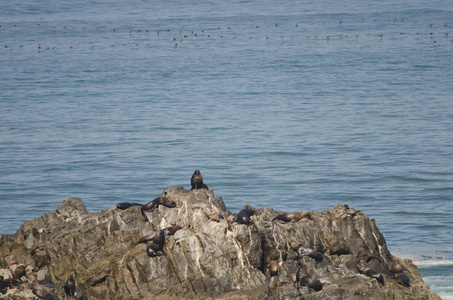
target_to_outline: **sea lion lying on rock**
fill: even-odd
[[[255,211],[248,209],[242,209],[238,214],[236,220],[232,221],[235,222],[236,222],[240,224],[250,225],[253,224],[253,223],[250,217],[255,214]]]
[[[316,291],[320,291],[323,287],[322,283],[319,280],[311,278],[308,273],[305,265],[300,267],[296,275],[296,280],[298,287],[302,286],[306,286],[311,288],[315,290]]]
[[[314,259],[318,262],[321,262],[323,259],[323,254],[320,252],[314,251],[314,249],[300,245],[298,242],[293,242],[291,245],[293,250],[297,252],[298,252],[299,258],[303,257],[301,256],[306,256],[310,257]]]
[[[309,219],[311,218],[311,214],[309,212],[303,211],[305,212],[300,212],[286,213],[280,214],[273,218],[272,221],[276,220],[280,220],[284,222],[296,222],[302,219],[303,218]]]
[[[410,280],[408,276],[403,272],[404,270],[403,266],[398,259],[396,259],[393,264],[391,270],[394,276],[394,278],[398,283],[403,285],[407,287],[410,287]]]
[[[374,270],[364,266],[362,263],[358,263],[357,266],[358,269],[361,274],[364,274],[368,276],[369,277],[374,278],[379,282],[382,284],[384,284],[384,279],[382,274]]]

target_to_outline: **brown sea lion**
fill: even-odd
[[[395,259],[391,268],[391,271],[394,273],[402,273],[403,271],[403,267],[399,260],[397,259]]]
[[[191,178],[191,188],[192,190],[197,189],[208,189],[208,187],[207,185],[203,183],[203,178],[200,172],[200,170],[196,169],[198,170],[195,170]]]
[[[308,212],[304,212],[306,211],[302,212],[285,213],[278,215],[272,219],[272,221],[276,220],[280,220],[284,222],[296,222],[302,219],[303,218],[309,219],[311,218],[311,214]]]
[[[26,271],[26,266],[24,265],[19,265],[18,264],[12,273],[13,278],[15,279],[19,279],[23,276],[25,275]]]
[[[384,284],[384,279],[382,274],[374,270],[364,266],[362,263],[358,263],[357,266],[358,269],[361,274],[364,274],[368,276],[369,277],[374,278],[379,282],[382,284]]]
[[[269,271],[271,276],[279,275],[278,274],[278,261],[274,259],[271,259],[269,262]]]
[[[320,291],[323,287],[322,283],[319,280],[311,278],[308,273],[305,265],[300,267],[296,275],[296,281],[299,287],[302,286],[306,286],[311,288],[316,291]]]
[[[238,214],[236,220],[232,221],[235,222],[236,222],[240,224],[250,225],[253,224],[253,223],[250,217],[255,214],[255,211],[248,209],[242,209]]]

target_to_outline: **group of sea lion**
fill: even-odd
[[[163,249],[165,242],[165,237],[168,236],[174,235],[175,232],[182,228],[179,226],[171,226],[160,230],[156,233],[152,233],[144,236],[140,238],[137,244],[151,242],[146,248],[147,254],[151,257],[165,255]],[[147,221],[146,212],[152,212],[161,205],[170,208],[176,207],[176,202],[166,197],[160,196],[151,201],[146,204],[124,202],[116,204],[116,208],[123,210],[129,208],[133,206],[137,206],[141,207],[141,212],[144,218],[145,223]],[[207,185],[203,183],[203,178],[198,168],[193,174],[191,178],[191,190],[200,189],[208,189]],[[217,219],[223,218],[223,215],[216,215]]]
[[[410,280],[408,276],[404,273],[404,269],[403,266],[397,258],[396,257],[391,268],[391,272],[393,279],[394,279],[400,284],[407,287],[410,287]],[[369,277],[374,278],[380,283],[383,285],[385,284],[383,275],[380,273],[372,269],[367,267],[361,262],[357,263],[357,267],[360,273],[368,276]]]
[[[296,282],[299,288],[302,286],[306,286],[316,291],[320,291],[323,287],[322,283],[317,279],[311,278],[307,270],[307,266],[301,262],[301,257],[306,256],[312,258],[318,263],[323,261],[324,254],[308,247],[301,245],[297,242],[291,242],[291,248],[298,253],[300,267],[296,275]],[[151,242],[147,247],[146,251],[150,257],[165,255],[163,248],[165,241],[165,237],[172,235],[182,227],[179,226],[171,226],[154,233],[141,237],[137,244]],[[117,209],[126,209],[132,206],[140,206],[142,214],[145,218],[145,212],[152,212],[161,205],[171,208],[176,207],[176,203],[172,200],[166,197],[161,196],[144,205],[137,203],[121,203],[117,204]],[[286,223],[292,223],[300,221],[302,219],[311,219],[311,213],[304,211],[302,212],[282,213],[274,217],[272,221],[280,221]],[[396,259],[391,269],[394,279],[401,284],[405,286],[410,286],[410,281],[407,275],[404,274],[402,264]],[[255,213],[254,209],[247,206],[236,215],[234,222],[248,226],[254,224],[251,218]],[[357,266],[360,273],[376,279],[379,283],[384,284],[384,280],[383,275],[374,270],[364,266],[360,261]],[[196,169],[191,178],[191,190],[202,189],[208,189],[208,186],[204,183],[200,170]],[[268,267],[271,276],[278,275],[278,258],[273,258],[269,260]],[[224,217],[220,214],[215,214],[209,218],[218,222]]]

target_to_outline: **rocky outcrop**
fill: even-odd
[[[89,214],[79,198],[69,198],[55,210],[33,220],[25,222],[15,234],[2,236],[0,240],[0,297],[11,299],[21,296],[27,299],[39,298],[58,299],[72,298],[65,294],[63,287],[70,274],[74,277],[79,300],[85,295],[92,299],[412,299],[440,299],[423,282],[415,265],[408,259],[401,260],[398,274],[391,269],[396,258],[391,255],[382,236],[373,220],[346,205],[338,205],[329,211],[305,213],[303,218],[287,223],[280,219],[272,220],[280,213],[269,208],[255,209],[249,206],[245,207],[253,212],[250,225],[234,222],[236,216],[227,210],[222,199],[206,189],[188,190],[180,187],[165,188],[161,196],[176,202],[176,207],[159,206],[150,212],[134,204],[125,210],[114,208]],[[171,226],[178,226],[176,232],[163,231],[160,237],[152,240],[154,235]],[[158,255],[149,255],[148,249],[154,242]],[[14,270],[21,265],[25,273],[13,276]],[[408,286],[398,279],[405,275],[409,280]],[[148,235],[144,242],[138,243],[141,238]]]

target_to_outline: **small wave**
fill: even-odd
[[[453,260],[423,260],[419,261],[413,261],[414,264],[419,267],[420,266],[440,266],[453,265]]]

